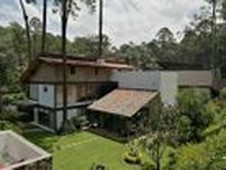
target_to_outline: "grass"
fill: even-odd
[[[50,134],[41,132],[37,133],[31,133],[25,134],[25,137],[34,143],[47,150],[52,152],[53,158],[53,170],[76,170],[74,169],[82,170],[89,170],[93,164],[102,164],[107,166],[111,170],[138,170],[139,167],[125,163],[123,159],[124,154],[126,150],[126,146],[125,145],[96,135],[88,132],[82,132],[69,135],[65,136],[57,136]]]

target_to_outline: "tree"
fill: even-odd
[[[27,14],[25,6],[23,0],[19,0],[22,11],[23,16],[25,24],[26,33],[27,39],[27,47],[29,62],[32,58],[32,54],[31,41],[30,31],[29,20],[28,14]],[[35,3],[35,0],[34,1],[32,0],[26,0],[27,3]]]
[[[45,48],[46,38],[46,29],[47,15],[47,0],[43,0],[43,18],[42,33],[42,42],[41,51],[42,53],[45,52]]]
[[[30,25],[32,32],[30,32],[34,34],[32,35],[33,39],[33,47],[32,45],[33,49],[33,53],[32,53],[33,55],[31,56],[37,56],[37,43],[38,37],[40,33],[41,29],[41,25],[42,25],[40,20],[38,19],[40,18],[34,17],[30,20]]]
[[[200,140],[202,130],[208,126],[211,121],[212,117],[209,117],[212,115],[207,115],[205,109],[205,107],[209,100],[209,95],[207,91],[203,91],[198,89],[187,89],[182,91],[178,94],[178,95],[177,99],[179,112],[180,112],[180,116],[187,120],[188,129],[187,127],[185,131],[184,130],[185,135],[189,134],[186,138],[187,141],[193,141],[195,142]]]
[[[76,11],[80,10],[80,8],[78,6],[77,1],[73,0],[55,0],[54,2],[56,6],[58,6],[60,10],[61,16],[61,33],[62,37],[61,48],[61,54],[63,58],[63,70],[62,74],[63,80],[63,118],[62,127],[66,124],[67,118],[67,72],[66,74],[67,68],[67,59],[66,55],[67,41],[67,28],[68,20],[70,15],[75,16],[77,16]],[[92,9],[94,9],[95,6],[93,5],[95,1],[96,0],[84,0],[86,1],[81,1],[91,8]]]
[[[176,56],[177,48],[177,44],[176,46],[174,35],[168,28],[164,27],[160,29],[156,35],[156,39],[158,46],[160,49],[160,54],[159,59],[162,60],[174,60],[177,55]]]
[[[152,159],[155,164],[155,169],[157,170],[161,170],[162,168],[162,160],[166,147],[166,145],[172,144],[173,141],[174,143],[175,131],[178,121],[178,112],[176,108],[172,107],[167,107],[169,108],[162,108],[162,110],[158,113],[154,115],[152,115],[150,126],[151,126],[151,132],[149,137],[145,140],[144,145],[150,155]]]

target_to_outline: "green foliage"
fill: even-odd
[[[2,121],[1,119],[0,124],[0,131],[9,130],[11,130],[17,133],[21,134],[22,132],[22,130],[18,127],[20,126],[15,125],[17,124],[12,123],[9,121]]]
[[[155,170],[156,168],[155,169],[155,164],[150,162],[146,162],[142,164],[141,167],[142,170]]]
[[[79,131],[81,130],[83,126],[85,126],[89,123],[85,115],[81,113],[81,114],[78,115],[74,117],[69,120],[66,121],[60,131],[60,133],[65,134],[69,134],[74,132]]]
[[[80,114],[76,116],[77,117],[72,118],[72,121],[74,125],[77,130],[81,130],[83,126],[87,125],[88,123],[87,117],[83,114]]]
[[[221,89],[220,94],[220,99],[222,100],[226,100],[226,88],[222,88],[224,89]]]
[[[226,134],[225,131],[221,131],[218,135],[211,136],[208,138],[203,142],[199,144],[191,145],[193,144],[188,144],[184,146],[177,151],[176,156],[177,160],[175,166],[175,170],[182,170],[180,169],[187,170],[204,170],[208,169],[215,170],[224,170],[226,165],[225,159],[226,151],[226,146],[225,142],[226,138]]]
[[[92,166],[90,170],[107,170],[108,169],[105,165],[99,164],[96,164],[92,165]]]
[[[213,118],[213,115],[211,115],[211,112],[206,112],[207,108],[208,110],[207,104],[209,100],[209,94],[205,91],[200,90],[196,89],[187,89],[180,92],[177,99],[178,103],[178,107],[180,114],[180,118],[182,125],[182,131],[180,132],[183,132],[186,140],[191,141],[196,141],[200,140],[202,130],[208,126],[211,122]]]
[[[3,121],[7,121],[15,123],[21,119],[24,115],[24,113],[19,112],[11,110],[12,109],[5,109],[1,112],[3,113],[0,113],[0,120]]]
[[[141,154],[138,150],[134,150],[130,149],[130,150],[126,152],[124,156],[124,160],[128,163],[135,164],[140,164],[141,162]]]

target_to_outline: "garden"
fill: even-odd
[[[74,170],[75,168],[81,170],[97,170],[129,170],[133,169],[138,170],[182,170],[201,170],[205,169],[218,170],[223,170],[226,166],[226,147],[225,143],[226,139],[226,109],[225,105],[226,97],[226,89],[221,90],[219,98],[212,99],[208,91],[201,89],[187,89],[181,90],[178,96],[178,105],[174,107],[165,108],[158,114],[152,116],[150,127],[150,133],[137,139],[132,139],[125,143],[120,143],[87,131],[79,130],[65,134],[58,135],[49,133],[39,130],[32,131],[30,127],[26,129],[21,125],[24,115],[20,113],[12,112],[6,109],[1,116],[0,130],[11,129],[19,133],[32,142],[45,149],[53,155],[53,170]]]

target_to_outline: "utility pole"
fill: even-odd
[[[97,57],[101,58],[103,54],[103,0],[99,0],[99,41],[98,54],[99,56]]]

